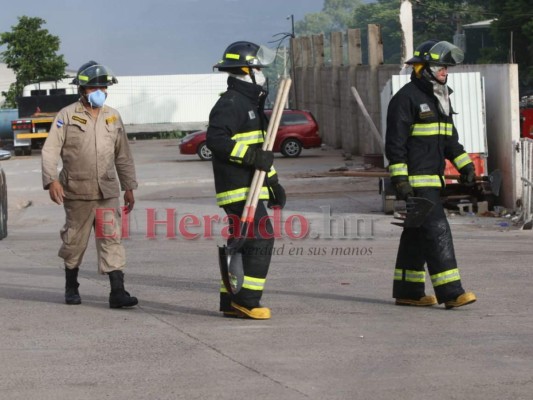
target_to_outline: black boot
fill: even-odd
[[[134,306],[138,304],[137,298],[130,295],[124,288],[124,275],[122,271],[117,270],[109,273],[109,277],[111,286],[111,292],[109,298],[109,302],[110,308],[115,308],[130,307]]]
[[[77,279],[79,268],[69,269],[65,267],[66,284],[65,287],[65,303],[69,305],[76,305],[81,304],[81,298],[78,291],[79,284]]]

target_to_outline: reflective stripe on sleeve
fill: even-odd
[[[388,166],[390,173],[391,177],[398,176],[407,176],[408,174],[408,167],[406,163],[396,163],[398,164],[393,164]]]
[[[456,167],[459,170],[468,164],[472,162],[468,154],[466,152],[456,157],[453,161],[453,163]]]
[[[229,158],[231,162],[232,161],[239,164],[242,164],[242,160],[244,157],[246,153],[249,148],[246,144],[237,142],[233,148]]]

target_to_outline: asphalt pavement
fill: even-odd
[[[394,306],[391,296],[393,269],[401,229],[391,224],[392,217],[381,213],[381,201],[376,178],[320,177],[320,173],[337,167],[364,168],[359,157],[346,161],[339,150],[327,149],[305,150],[297,160],[276,156],[276,168],[290,198],[282,214],[272,216],[280,229],[262,303],[272,309],[272,319],[264,321],[223,318],[218,311],[219,280],[217,246],[224,243],[222,213],[215,204],[211,164],[192,156],[180,155],[175,139],[132,142],[139,182],[135,208],[128,220],[126,290],[139,298],[139,307],[115,310],[108,308],[109,283],[106,276],[97,275],[95,246],[92,239],[80,270],[81,306],[64,305],[64,273],[57,252],[60,245],[59,231],[64,221],[63,208],[52,203],[41,186],[40,156],[17,157],[1,162],[7,176],[9,199],[8,237],[0,242],[0,399],[281,399],[370,399],[374,400],[461,399],[476,400],[531,399],[533,393],[532,232],[519,230],[508,219],[457,215],[450,218],[464,288],[475,292],[479,301],[463,308],[445,310],[443,306],[420,308]],[[176,223],[166,224],[168,216]]]

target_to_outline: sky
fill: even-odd
[[[244,40],[266,45],[278,33],[291,32],[291,14],[296,22],[308,14],[322,11],[324,0],[93,0],[89,1],[73,0],[4,0],[0,10],[0,32],[8,32],[18,23],[18,16],[39,17],[47,21],[42,27],[61,40],[59,53],[63,55],[69,70],[76,70],[87,61],[94,60],[111,68],[116,76],[211,73],[213,65],[220,59],[225,48],[232,42]],[[7,47],[1,46],[0,51],[4,51]]]

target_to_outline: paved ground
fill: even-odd
[[[187,214],[215,217],[222,214],[214,204],[211,165],[179,154],[175,140],[133,143],[140,184],[135,211],[130,219],[130,239],[125,241],[129,261],[126,276],[127,290],[140,298],[140,306],[130,310],[109,310],[107,278],[96,274],[94,244],[90,245],[80,272],[82,306],[68,306],[63,303],[63,274],[57,252],[59,243],[58,231],[64,220],[62,208],[53,204],[40,186],[40,156],[14,158],[1,164],[7,173],[10,207],[9,236],[0,243],[0,399],[359,399],[530,399],[533,392],[533,324],[531,278],[532,232],[516,230],[507,221],[493,218],[457,217],[450,218],[464,285],[478,294],[478,303],[448,312],[441,307],[418,309],[393,306],[391,297],[392,273],[400,229],[390,224],[392,218],[381,214],[376,179],[355,178],[301,178],[345,164],[338,150],[306,150],[298,160],[276,158],[277,168],[290,197],[282,219],[307,220],[312,233],[305,239],[285,237],[277,242],[263,303],[273,309],[273,319],[266,321],[231,320],[218,316],[218,270],[216,246],[223,243],[220,224],[214,224],[212,238],[185,239],[183,233],[202,233],[203,227],[189,226],[168,240],[164,226],[158,226],[155,239],[146,239],[148,209],[156,209],[158,219],[164,219],[167,208],[176,210],[176,221],[187,225]],[[296,224],[290,233],[297,237],[301,231]]]

